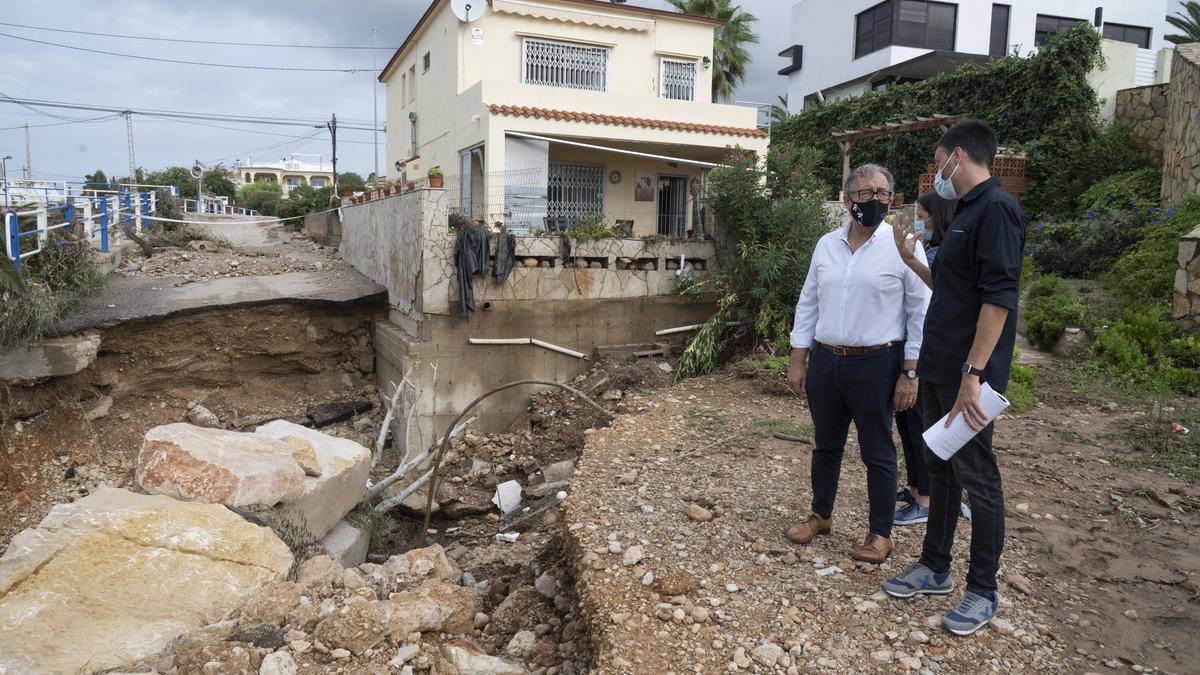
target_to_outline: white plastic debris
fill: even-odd
[[[510,543],[515,543],[521,534],[518,532],[512,531],[510,532],[497,533],[495,536],[495,540]]]
[[[492,502],[500,509],[501,513],[507,515],[520,507],[522,495],[522,488],[519,482],[515,480],[510,480],[497,486]]]
[[[559,490],[556,494],[556,499],[561,502],[565,500],[568,496],[568,492]]]
[[[842,572],[843,571],[838,565],[833,565],[828,567],[816,570],[816,575],[823,577]]]

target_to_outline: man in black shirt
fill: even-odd
[[[911,597],[917,594],[948,594],[954,589],[950,576],[951,550],[963,489],[969,494],[973,514],[967,590],[956,608],[944,615],[941,626],[958,635],[969,635],[988,623],[997,612],[996,579],[1004,537],[1004,502],[1000,474],[992,445],[993,424],[985,424],[986,414],[979,402],[982,381],[1001,393],[1007,387],[1014,345],[1019,285],[1025,239],[1024,217],[1017,202],[1000,188],[1000,178],[991,177],[989,168],[998,147],[994,133],[982,122],[971,120],[957,124],[944,134],[935,148],[935,160],[940,168],[934,182],[938,193],[946,199],[959,198],[958,206],[940,247],[918,367],[924,423],[928,428],[948,414],[951,421],[960,414],[978,434],[946,462],[927,450],[930,479],[930,510],[921,559],[906,572],[883,583],[883,590],[896,597]]]

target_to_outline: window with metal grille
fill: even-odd
[[[695,100],[696,78],[696,61],[662,58],[660,69],[660,95],[664,98],[690,101]]]
[[[600,91],[607,91],[608,58],[610,49],[604,47],[528,38],[524,41],[523,71],[524,83]]]
[[[604,166],[550,163],[548,167],[547,214],[548,218],[568,224],[577,221],[581,218],[603,213],[604,209]]]

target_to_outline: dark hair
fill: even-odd
[[[932,234],[929,242],[929,246],[939,246],[952,221],[957,204],[957,200],[946,200],[934,192],[927,192],[918,196],[917,203],[929,214],[931,223],[927,221],[926,228],[933,227]]]
[[[974,162],[987,166],[991,165],[997,151],[997,139],[991,128],[984,122],[973,119],[968,119],[954,125],[943,134],[935,147],[940,148],[951,154],[956,147],[961,147]]]

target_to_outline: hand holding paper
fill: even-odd
[[[962,414],[956,416],[950,426],[946,427],[946,420],[948,416],[944,416],[922,434],[927,446],[940,458],[947,461],[960,449],[978,433],[968,425]],[[1002,395],[994,391],[985,381],[980,388],[979,403],[987,414],[985,426],[990,423],[1010,405],[1009,401]]]

